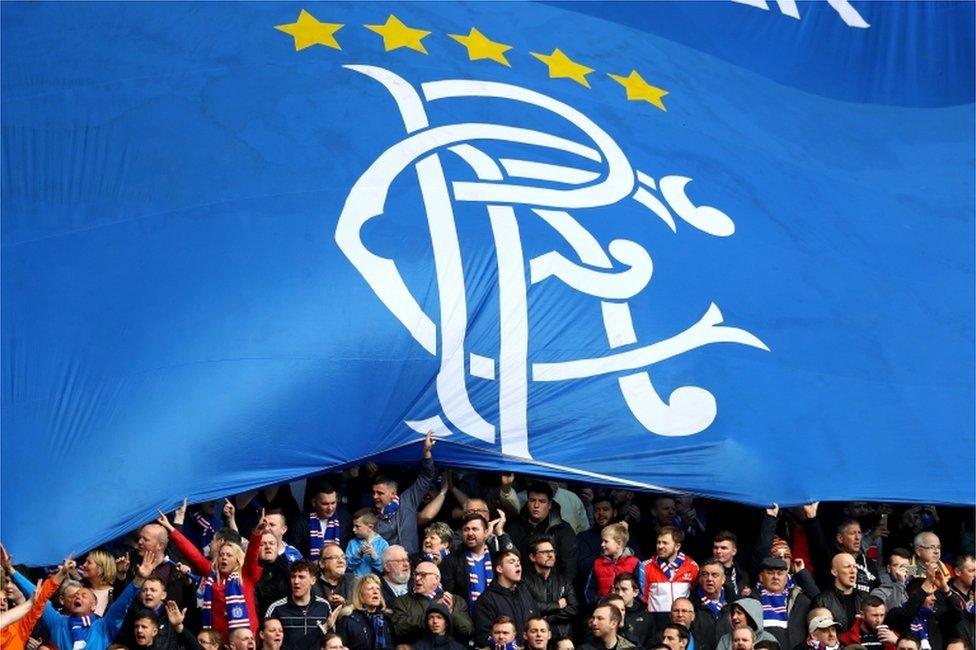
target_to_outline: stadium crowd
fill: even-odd
[[[760,509],[678,495],[647,494],[493,473],[436,469],[429,434],[419,468],[380,468],[371,463],[305,480],[303,494],[281,485],[176,510],[114,542],[48,569],[20,567],[3,551],[2,648],[101,650],[148,648],[164,650],[456,650],[469,647],[499,650],[839,650],[973,650],[974,627],[973,509],[911,505],[851,503]]]

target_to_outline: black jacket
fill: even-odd
[[[848,630],[852,625],[854,616],[860,611],[863,600],[867,594],[855,588],[850,596],[844,596],[834,586],[821,592],[814,600],[812,606],[817,607],[824,607],[830,610],[834,621],[840,624],[840,630]],[[848,611],[847,602],[853,605],[853,609]]]
[[[483,647],[491,644],[487,642],[491,633],[492,623],[497,617],[502,615],[509,616],[516,623],[516,639],[522,639],[525,623],[529,617],[538,613],[538,608],[530,593],[520,584],[508,589],[501,587],[496,580],[489,585],[476,602],[474,624],[474,640],[475,647]]]
[[[424,627],[426,630],[426,620],[427,614],[431,611],[437,611],[444,617],[447,622],[447,627],[446,634],[441,636],[435,636],[428,631],[417,642],[412,644],[414,650],[465,650],[468,648],[462,645],[453,638],[453,626],[451,613],[447,611],[447,607],[442,602],[433,602],[426,610],[424,614]]]
[[[572,622],[579,612],[579,603],[572,583],[555,570],[551,571],[547,579],[537,572],[532,565],[523,569],[522,583],[535,601],[540,612],[550,624],[553,639],[570,638],[572,631]],[[560,607],[557,603],[562,598],[566,599],[566,607]]]
[[[465,557],[466,548],[462,546],[451,552],[441,563],[439,567],[441,574],[441,583],[444,590],[455,594],[459,594],[467,599],[470,593],[470,582],[467,563]],[[489,554],[493,556],[498,551],[512,546],[511,538],[506,534],[496,537],[491,537],[486,544]]]
[[[310,515],[303,514],[290,521],[285,536],[285,541],[298,549],[304,558],[310,558]],[[336,513],[339,519],[340,546],[344,549],[351,536],[351,518],[347,511],[340,508]]]
[[[386,641],[386,645],[382,646],[377,645],[374,629],[369,616],[362,610],[353,610],[347,615],[340,618],[336,625],[336,631],[343,640],[344,644],[348,650],[381,650],[393,648],[393,630],[389,615],[385,613],[382,615],[384,620]]]
[[[256,610],[259,615],[263,616],[272,603],[287,597],[290,592],[290,576],[288,559],[283,555],[278,555],[273,562],[259,562],[263,569],[261,576],[254,586],[254,590],[256,601]]]
[[[656,632],[653,618],[647,610],[646,603],[636,598],[631,606],[626,609],[623,627],[619,629],[620,634],[631,642],[638,648],[647,648],[653,645]],[[711,650],[711,648],[703,647],[703,650]],[[698,647],[696,636],[696,649]],[[698,618],[696,614],[696,623]]]
[[[507,526],[508,532],[523,558],[527,557],[529,544],[535,537],[547,535],[553,538],[557,556],[555,569],[562,573],[568,581],[573,582],[576,578],[578,563],[578,551],[576,535],[571,526],[561,519],[561,511],[558,503],[552,500],[550,513],[547,519],[535,524],[529,521],[527,506],[523,507],[517,519]]]

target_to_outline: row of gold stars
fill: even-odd
[[[293,36],[296,52],[314,45],[320,45],[341,50],[335,35],[345,25],[337,23],[321,22],[303,8],[295,22],[275,26],[275,29]],[[430,35],[430,31],[407,26],[392,13],[384,25],[368,24],[363,27],[382,36],[385,51],[407,48],[423,54],[428,54],[422,40]],[[505,54],[513,47],[490,39],[473,26],[467,35],[449,34],[450,38],[464,46],[470,61],[489,60],[507,67],[512,67]],[[593,73],[594,69],[573,60],[556,47],[549,55],[531,51],[531,55],[547,66],[549,78],[560,78],[569,79],[587,88],[591,88],[587,75]],[[628,101],[645,101],[666,112],[663,98],[668,92],[646,82],[635,69],[627,76],[612,74],[607,75],[624,87]]]

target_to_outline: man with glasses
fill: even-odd
[[[381,577],[383,598],[386,603],[392,603],[395,599],[408,593],[410,586],[410,576],[411,570],[408,552],[402,545],[391,545],[383,553],[381,558],[384,572]]]
[[[530,543],[528,556],[531,563],[523,577],[523,583],[538,605],[539,611],[549,623],[553,636],[557,639],[570,637],[572,629],[572,621],[579,611],[579,604],[572,584],[563,573],[554,568],[557,562],[555,546],[551,537],[543,536],[535,539]]]
[[[915,536],[913,543],[915,554],[911,562],[913,574],[922,577],[926,576],[926,568],[933,564],[938,564],[943,575],[947,581],[952,578],[952,571],[941,559],[941,543],[939,537],[933,532],[921,532]]]
[[[429,606],[435,603],[441,603],[451,614],[451,636],[462,644],[467,642],[473,631],[473,624],[464,598],[442,589],[440,569],[434,563],[426,561],[418,563],[413,573],[412,592],[397,598],[393,601],[391,617],[396,644],[414,645],[423,637],[426,630],[426,614]]]
[[[318,564],[319,568],[319,575],[313,587],[313,594],[325,598],[334,609],[338,609],[351,600],[354,586],[354,578],[347,577],[346,570],[347,566],[344,551],[337,545],[328,545],[323,548]]]
[[[693,626],[696,612],[691,600],[688,598],[676,598],[672,604],[670,614],[670,623],[673,625],[679,625],[689,632],[689,639],[685,646],[690,650],[694,650],[696,646],[694,639],[690,636],[690,632]]]

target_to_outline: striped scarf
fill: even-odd
[[[242,580],[239,573],[234,572],[226,580],[224,593],[226,617],[229,630],[249,627],[250,623],[247,604],[243,594]],[[202,629],[212,629],[213,621],[213,586],[217,578],[216,572],[212,570],[206,579],[201,581],[197,594],[197,600],[201,613]]]
[[[683,552],[679,552],[676,556],[674,560],[670,562],[664,558],[656,557],[655,559],[658,565],[669,580],[673,579],[675,574],[685,561],[686,557]]]
[[[101,617],[93,613],[87,616],[68,616],[68,627],[73,644],[72,649],[79,650],[87,645],[91,625]]]
[[[331,544],[339,545],[340,541],[340,525],[338,516],[334,514],[333,516],[325,520],[325,525],[323,530],[323,522],[314,512],[310,516],[309,534],[310,538],[309,543],[309,558],[314,561],[320,559],[323,546]]]
[[[396,515],[399,509],[400,504],[398,495],[394,495],[390,503],[383,507],[378,514],[378,518],[385,521],[388,521]]]
[[[932,647],[928,641],[929,631],[929,619],[933,612],[930,608],[923,606],[920,607],[916,616],[912,621],[910,625],[911,633],[917,637],[922,643],[923,648]]]
[[[374,637],[374,649],[379,650],[387,649],[391,647],[387,634],[386,623],[382,611],[375,612],[365,612],[371,623]]]
[[[441,549],[436,556],[430,553],[426,552],[423,553],[423,559],[426,561],[433,562],[437,564],[445,559],[449,553],[449,549]]]
[[[211,522],[201,512],[194,512],[192,515],[193,519],[199,528],[200,530],[200,547],[205,548],[209,546],[213,539],[215,532],[215,528]]]
[[[718,600],[712,600],[706,596],[699,585],[696,589],[696,594],[703,606],[709,609],[716,618],[720,616],[726,604],[725,591],[720,589]]]
[[[785,591],[781,593],[776,593],[759,586],[758,589],[762,605],[764,628],[787,628],[788,624],[788,611],[787,607],[789,591]]]
[[[475,558],[470,551],[465,551],[465,557],[468,568],[469,582],[469,593],[468,600],[469,608],[473,608],[477,600],[487,587],[493,581],[493,570],[489,554],[486,550],[480,558]]]

